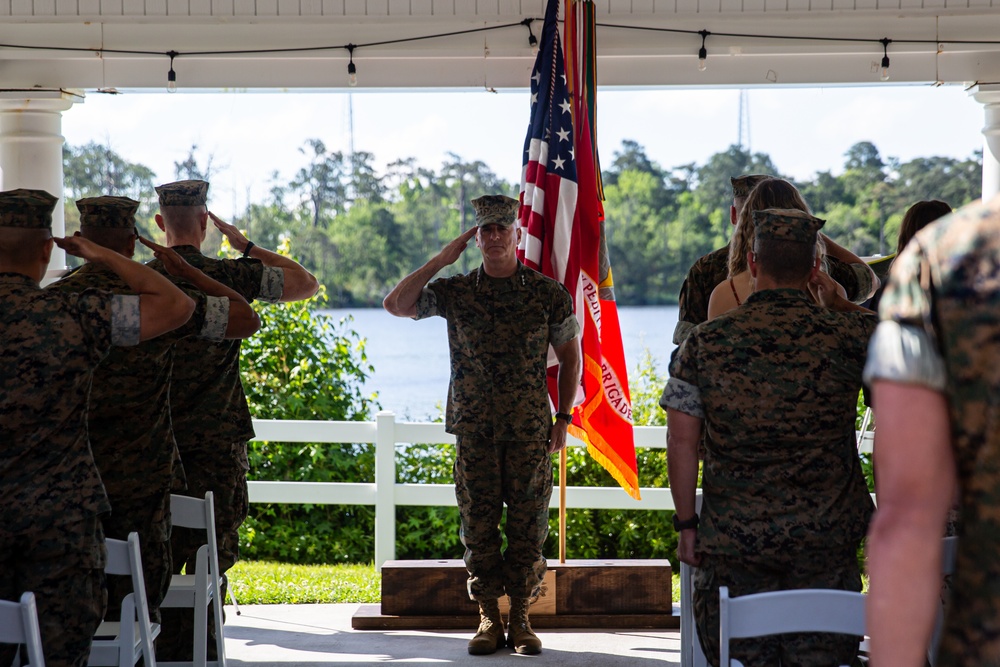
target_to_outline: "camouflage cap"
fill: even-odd
[[[51,230],[52,213],[59,199],[42,189],[21,189],[0,192],[0,226]]]
[[[102,228],[135,229],[135,215],[140,202],[127,197],[111,196],[100,196],[77,200],[76,205],[81,215],[80,220],[81,228]]]
[[[206,205],[209,183],[202,180],[183,180],[162,185],[155,188],[159,198],[159,206],[193,206]]]
[[[757,210],[752,212],[756,238],[793,241],[811,244],[816,242],[816,235],[826,222],[801,210],[793,209],[773,209]]]
[[[743,197],[747,197],[755,185],[762,181],[773,177],[765,174],[745,174],[740,176],[730,178],[733,192],[733,198]]]
[[[483,226],[493,224],[508,227],[516,222],[520,204],[518,200],[504,195],[485,195],[470,201],[476,212],[476,225]]]

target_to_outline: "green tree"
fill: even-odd
[[[136,224],[141,234],[148,238],[162,238],[153,218],[156,211],[154,187],[155,173],[145,165],[130,162],[106,145],[91,142],[81,146],[63,145],[64,195],[64,212],[67,235],[79,230],[79,212],[74,202],[81,198],[101,196],[125,196],[141,202],[136,214]],[[144,261],[153,257],[144,246],[137,246],[137,259]],[[78,258],[68,257],[67,259],[75,262]]]
[[[344,210],[347,202],[347,182],[350,168],[341,152],[337,151],[328,151],[324,143],[318,139],[308,139],[299,150],[310,162],[299,170],[289,185],[290,192],[300,196],[304,206],[310,211],[313,228],[328,227],[330,214],[334,215]]]

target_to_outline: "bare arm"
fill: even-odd
[[[939,600],[942,552],[937,537],[943,535],[948,510],[953,500],[955,465],[951,449],[947,404],[943,394],[922,386],[878,380],[873,383],[874,411],[878,416],[874,453],[878,473],[877,490],[878,508],[871,526],[867,543],[870,585],[867,607],[871,663],[923,667]]]
[[[870,298],[880,285],[880,280],[868,264],[848,249],[838,244],[831,238],[821,233],[826,249],[826,254],[849,265],[856,265],[864,268],[869,275],[872,287],[870,292],[866,295],[864,295],[864,299]]]
[[[389,293],[383,300],[383,307],[390,313],[399,317],[414,317],[416,313],[416,304],[424,287],[433,276],[443,268],[455,262],[466,248],[468,243],[476,233],[477,227],[473,227],[447,244],[440,252],[421,267],[402,279]]]
[[[168,279],[152,269],[81,237],[53,238],[56,244],[70,254],[80,257],[88,261],[103,264],[116,273],[140,299],[140,341],[148,340],[181,326],[191,317],[196,303]]]
[[[703,420],[683,412],[669,408],[668,413],[667,449],[668,461],[668,477],[676,514],[680,520],[688,520],[696,514],[696,501],[698,466],[698,447],[701,437]],[[695,553],[697,533],[697,529],[681,530],[679,537],[678,556],[681,561],[697,567],[700,563],[700,557]]]
[[[580,382],[581,374],[580,345],[579,336],[553,349],[559,362],[558,381],[558,400],[557,411],[572,414],[575,399]],[[566,445],[568,423],[562,419],[556,419],[551,429],[548,450],[550,454],[562,450]]]
[[[152,250],[155,257],[161,261],[170,275],[183,279],[190,283],[198,290],[209,296],[229,299],[229,318],[225,335],[226,339],[240,339],[247,338],[259,330],[261,323],[259,317],[243,296],[231,288],[212,278],[186,261],[175,250],[157,244],[140,236],[140,242]]]
[[[259,260],[266,266],[282,269],[284,274],[284,282],[282,294],[279,300],[283,303],[308,299],[315,295],[319,288],[319,284],[315,277],[298,263],[289,258],[261,247],[254,244],[247,256]],[[210,218],[222,234],[226,236],[232,246],[241,252],[245,251],[250,242],[235,226],[225,222],[209,211]]]

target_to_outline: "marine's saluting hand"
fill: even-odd
[[[439,258],[447,265],[454,263],[458,259],[468,246],[468,242],[474,237],[478,229],[478,226],[474,226],[468,230],[445,246],[439,254]]]
[[[216,227],[228,240],[231,245],[238,251],[242,253],[247,249],[249,241],[240,231],[237,227],[222,220],[209,210],[208,215]]]

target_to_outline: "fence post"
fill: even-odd
[[[380,411],[376,417],[375,462],[375,479],[376,491],[375,514],[375,568],[379,573],[385,561],[395,559],[395,537],[396,533],[395,498],[396,469],[394,452],[395,446],[395,414],[390,411]]]

